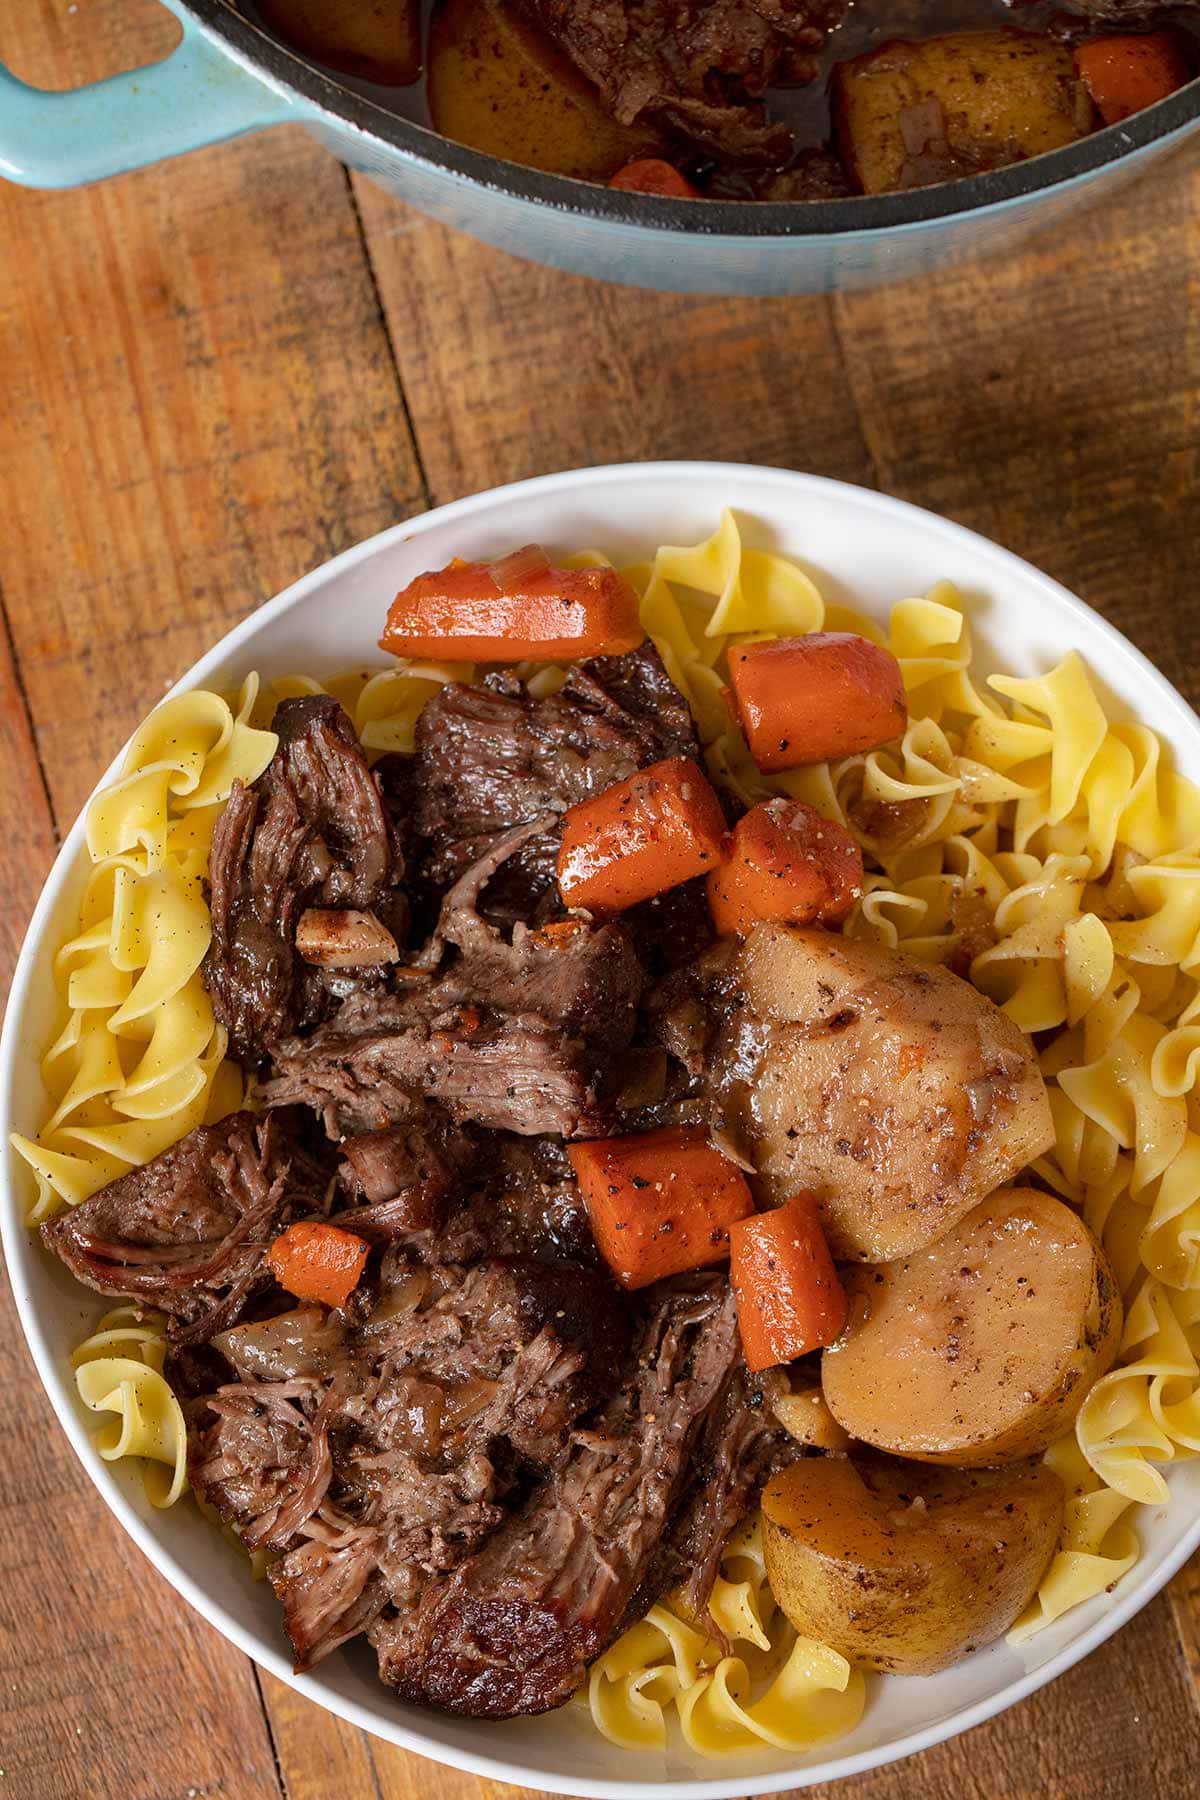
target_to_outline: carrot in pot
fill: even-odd
[[[280,1285],[300,1299],[315,1301],[330,1307],[343,1306],[360,1278],[368,1256],[368,1245],[360,1238],[331,1224],[319,1220],[293,1224],[272,1243],[266,1258]]]
[[[834,924],[844,918],[863,889],[863,860],[860,848],[845,827],[826,819],[807,803],[779,798],[754,806],[737,822],[730,838],[728,860],[710,874],[706,884],[711,916],[718,933],[745,935],[761,920],[802,924]]]
[[[907,707],[899,663],[888,651],[853,633],[822,633],[742,645],[729,651],[730,674],[742,726],[757,766],[767,772],[808,765],[874,749],[903,734],[907,721]]]
[[[673,165],[661,158],[643,158],[626,163],[610,180],[608,185],[614,189],[644,193],[665,197],[699,197],[699,190]]]
[[[528,658],[549,659],[623,653],[643,642],[637,593],[616,570],[603,568],[573,570],[553,568],[540,546],[530,545],[494,563],[466,562],[456,558],[444,569],[421,574],[393,600],[379,646],[398,655],[435,658],[444,661],[516,661]]]
[[[1169,30],[1145,34],[1123,34],[1093,40],[1075,48],[1074,58],[1085,85],[1106,126],[1117,123],[1167,96],[1191,80],[1193,72],[1179,34]]]
[[[557,868],[559,889],[566,905],[604,913],[616,913],[714,868],[725,853],[726,822],[715,792],[696,762],[683,756],[653,764],[565,812]]]
[[[833,1342],[845,1327],[847,1303],[823,1233],[815,1196],[803,1192],[780,1208],[743,1219],[730,1226],[731,1276],[746,1364],[751,1373],[790,1361]]]
[[[724,1260],[728,1256],[730,1226],[753,1211],[753,1197],[738,1167],[715,1148],[702,1128],[670,1127],[638,1135],[568,1144],[567,1153],[585,1201],[597,1247],[619,1282],[628,1289],[637,1289],[668,1276]]]

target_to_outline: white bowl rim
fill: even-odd
[[[1045,1662],[976,1702],[886,1744],[770,1772],[676,1781],[578,1780],[565,1771],[552,1780],[540,1769],[430,1740],[398,1719],[389,1727],[349,1697],[327,1690],[316,1677],[295,1674],[288,1659],[241,1626],[158,1541],[98,1456],[20,1277],[37,1246],[11,1201],[8,1154],[15,1070],[24,1053],[20,1026],[46,926],[83,846],[86,803],[57,853],[31,919],[16,963],[0,1043],[0,1153],[5,1154],[0,1241],[19,1319],[40,1379],[65,1435],[102,1500],[158,1573],[222,1636],[303,1697],[385,1741],[471,1775],[593,1800],[730,1800],[806,1787],[866,1772],[942,1743],[994,1717],[1063,1674],[1109,1638],[1153,1598],[1200,1545],[1200,1515],[1185,1528],[1173,1548],[1138,1580],[1136,1567],[1116,1603]],[[1150,688],[1183,732],[1200,734],[1200,719],[1171,683],[1119,630],[1059,583],[983,535],[901,499],[830,478],[766,466],[716,461],[662,460],[566,470],[486,489],[395,524],[320,564],[236,624],[169,689],[163,700],[201,685],[258,628],[301,602],[312,588],[370,558],[385,546],[418,538],[436,525],[464,519],[512,498],[615,486],[641,474],[684,484],[725,474],[738,487],[751,477],[757,487],[783,488],[794,496],[853,495],[858,506],[913,522],[947,545],[949,571],[956,543],[985,549],[1001,571],[1006,568],[1108,637],[1113,652]],[[123,746],[97,783],[95,792],[113,778],[127,747]]]

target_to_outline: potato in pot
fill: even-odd
[[[660,151],[662,143],[654,129],[621,125],[607,110],[597,92],[559,48],[505,0],[443,0],[432,18],[427,84],[431,121],[439,133],[464,145],[525,166],[586,180],[605,181],[627,162]]]
[[[797,1631],[829,1645],[859,1666],[904,1674],[931,1675],[1007,1631],[1032,1597],[1060,1539],[1064,1499],[1061,1482],[1044,1463],[998,1472],[937,1470],[870,1455],[857,1459],[822,1457],[795,1462],[771,1480],[761,1500],[763,1541],[771,1592]]]
[[[918,42],[893,41],[869,53],[838,63],[834,76],[834,109],[838,149],[849,175],[866,195],[917,187],[1016,162],[1086,137],[1095,122],[1094,108],[1068,46],[1049,37],[1008,30],[954,34]]]
[[[1109,1367],[1118,1347],[1123,1317],[1119,1296],[1104,1253],[1080,1218],[1060,1200],[1033,1188],[1012,1188],[991,1195],[934,1244],[893,1264],[845,1272],[850,1319],[842,1336],[822,1357],[822,1384],[829,1410],[851,1436],[894,1455],[975,1468],[1007,1464],[1040,1452],[1070,1429],[1089,1387]]]

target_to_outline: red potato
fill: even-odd
[[[699,766],[686,756],[658,762],[565,812],[557,868],[559,889],[566,906],[613,914],[713,869],[725,853],[726,824],[717,796]]]
[[[447,661],[513,661],[625,653],[643,641],[637,594],[617,571],[610,569],[554,569],[539,546],[528,546],[492,564],[455,560],[444,569],[421,574],[395,597],[390,609],[379,647],[398,655]]]
[[[746,935],[760,920],[829,925],[842,921],[863,889],[863,855],[850,833],[803,802],[780,798],[756,805],[739,820],[731,834],[727,860],[707,878],[707,892],[711,916],[719,935]]]
[[[628,163],[611,178],[609,184],[612,188],[667,197],[699,197],[699,191],[672,163],[656,158],[642,158]]]
[[[729,651],[730,674],[740,718],[754,761],[766,773],[827,761],[874,749],[902,735],[907,722],[907,707],[900,666],[890,652],[853,633],[821,633],[744,645]]]
[[[368,1246],[363,1240],[340,1228],[322,1221],[298,1222],[274,1240],[266,1258],[281,1286],[300,1299],[319,1302],[330,1307],[342,1307],[360,1279],[368,1254]]]
[[[724,1260],[729,1254],[729,1227],[752,1212],[754,1204],[747,1182],[735,1164],[714,1147],[703,1129],[672,1127],[637,1135],[569,1144],[566,1150],[586,1203],[597,1247],[619,1282],[630,1291],[665,1277]]]
[[[1106,125],[1116,124],[1171,94],[1192,79],[1192,69],[1179,33],[1168,30],[1144,34],[1122,34],[1094,40],[1074,49],[1075,61],[1092,100]]]
[[[802,1193],[780,1208],[740,1220],[730,1227],[731,1277],[746,1365],[752,1373],[789,1362],[834,1342],[846,1324],[846,1299],[823,1234],[816,1198]]]

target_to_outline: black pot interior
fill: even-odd
[[[1077,143],[1007,167],[939,185],[891,194],[814,202],[744,202],[650,197],[528,169],[461,146],[384,108],[284,46],[224,0],[180,0],[184,9],[274,82],[409,159],[465,177],[485,189],[584,218],[670,233],[676,232],[732,239],[833,236],[889,230],[966,214],[1047,191],[1134,155],[1200,119],[1200,78],[1120,125],[1104,128]]]

